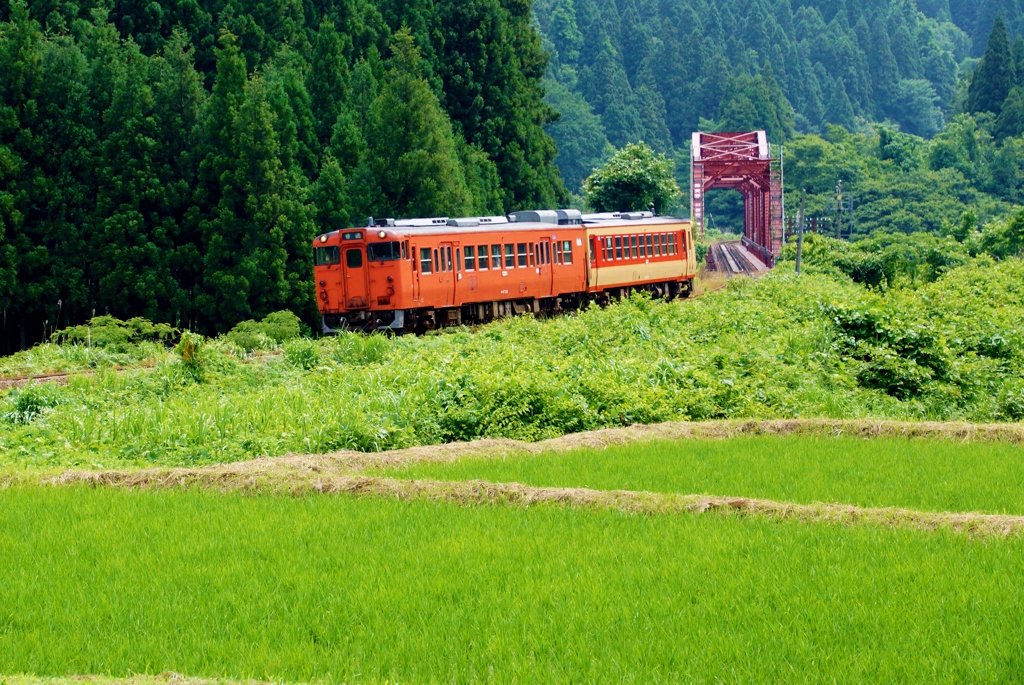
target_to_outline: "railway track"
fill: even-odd
[[[709,261],[713,266],[714,271],[725,274],[727,278],[743,275],[754,278],[766,271],[766,267],[762,264],[743,247],[740,241],[713,243],[710,249],[711,258]]]
[[[59,385],[67,385],[69,378],[95,375],[96,371],[83,371],[60,372],[32,375],[26,375],[10,377],[0,377],[0,391],[24,386],[35,383],[54,382]],[[279,357],[284,353],[280,351],[267,351],[259,354],[252,358],[238,360],[243,364],[262,363],[268,362],[268,358]],[[156,363],[144,363],[137,366],[129,367],[119,366],[106,368],[108,370],[117,373],[140,369],[151,369],[156,367]]]

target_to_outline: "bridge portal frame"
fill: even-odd
[[[738,190],[743,196],[745,212],[743,244],[763,261],[767,266],[772,267],[781,250],[784,219],[783,173],[781,146],[777,158],[772,156],[772,148],[764,130],[749,132],[693,133],[691,148],[691,217],[698,235],[704,236],[705,202],[706,191],[716,188],[729,188]]]

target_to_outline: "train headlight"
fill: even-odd
[[[386,231],[382,231],[384,230],[378,232],[378,237],[382,239],[386,237],[387,235]]]
[[[328,242],[327,241],[327,235],[322,235],[319,237],[319,241],[322,243]]]

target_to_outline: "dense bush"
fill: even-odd
[[[112,316],[99,316],[91,319],[87,324],[71,327],[55,332],[51,338],[54,342],[74,343],[102,348],[108,348],[114,351],[124,351],[134,344],[145,341],[172,342],[179,334],[178,330],[166,324],[154,323],[142,317],[136,317],[124,322]]]
[[[271,313],[258,322],[251,320],[247,320],[235,325],[225,337],[232,342],[248,352],[258,349],[273,349],[278,347],[283,343],[301,335],[301,323],[298,317],[290,311],[285,310]]]

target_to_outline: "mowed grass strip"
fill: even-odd
[[[248,496],[199,490],[127,491],[109,489],[12,487],[0,497],[0,673],[129,675],[173,671],[199,677],[293,681],[508,682],[1010,682],[1024,672],[1024,541],[919,533],[871,527],[812,526],[730,517],[655,517],[556,507],[459,506],[441,502],[317,497]]]
[[[752,436],[718,440],[658,441],[597,449],[586,448],[559,452],[506,455],[493,458],[467,458],[449,463],[422,463],[378,471],[394,477],[459,481],[478,479],[493,482],[514,482],[537,487],[571,487],[756,498],[805,504],[817,502],[840,503],[872,508],[897,507],[930,512],[970,512],[1024,514],[1024,447],[1015,444],[913,439],[782,436]]]

